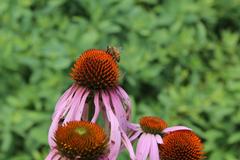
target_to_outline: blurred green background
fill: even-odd
[[[121,84],[131,97],[133,104],[133,121],[137,122],[141,115],[153,115],[162,117],[171,125],[181,124],[190,127],[201,137],[205,144],[205,151],[209,160],[240,160],[240,36],[240,0],[104,0],[100,1],[88,0],[0,0],[0,7],[0,108],[0,160],[42,160],[48,154],[47,134],[54,107],[58,98],[72,83],[69,72],[73,62],[84,50],[92,48],[105,49],[107,45],[119,46],[122,50],[120,65],[122,72]],[[128,159],[124,153],[119,159]]]

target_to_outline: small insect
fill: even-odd
[[[116,47],[111,46],[107,46],[107,48],[106,52],[112,56],[115,62],[119,62],[120,60],[120,50]]]

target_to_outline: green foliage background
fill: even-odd
[[[131,96],[134,105],[133,119],[136,123],[141,115],[153,115],[162,117],[171,125],[181,124],[191,127],[203,140],[205,144],[205,151],[209,160],[240,160],[239,150],[240,146],[240,39],[240,0],[102,0],[97,1],[91,0],[1,0],[0,5],[0,97],[0,160],[42,160],[48,152],[47,135],[48,129],[55,104],[59,96],[73,83],[69,76],[71,66],[75,59],[85,50],[91,48],[98,48],[105,49],[108,44],[122,47],[122,54],[120,64],[122,72],[121,84]],[[126,154],[122,154],[120,159],[127,159]]]

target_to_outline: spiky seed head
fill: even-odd
[[[79,85],[84,86],[92,90],[97,90],[113,88],[117,86],[118,85],[119,77],[119,69],[117,64],[111,55],[106,52],[107,51],[95,49],[91,49],[86,51],[76,60],[76,61],[72,70],[70,74],[71,76]]]
[[[96,159],[102,155],[104,155],[107,149],[108,138],[103,129],[99,126],[97,124],[85,121],[71,121],[61,126],[61,124],[58,128],[55,133],[55,141],[57,145],[57,149],[62,156],[71,159],[91,160],[95,160]]]
[[[146,116],[141,118],[139,123],[143,131],[147,133],[156,134],[161,134],[163,129],[167,128],[167,123],[165,121],[158,117],[148,116]]]
[[[161,160],[200,160],[206,158],[202,155],[204,154],[202,150],[203,150],[203,144],[202,144],[200,139],[194,132],[187,130],[180,130],[178,131],[170,132],[163,137],[163,144],[159,145],[160,154]]]

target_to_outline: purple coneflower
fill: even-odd
[[[139,137],[136,150],[136,156],[137,160],[146,160],[149,156],[149,160],[159,160],[159,150],[158,145],[163,143],[162,135],[165,134],[170,133],[174,131],[181,130],[192,130],[188,128],[183,126],[181,126],[167,127],[167,123],[163,120],[161,118],[149,116],[145,116],[147,117],[142,117],[139,122],[140,126],[135,124],[131,124],[131,128],[136,132],[130,137],[131,142],[132,141]]]
[[[70,121],[72,122],[68,122],[63,125],[59,126],[54,135],[54,137],[55,147],[51,149],[51,151],[46,159],[47,160],[82,160],[108,160],[107,154],[108,148],[108,138],[103,129],[99,126],[97,124],[85,121]]]
[[[109,137],[111,150],[108,157],[112,160],[116,159],[122,144],[128,149],[131,159],[134,159],[135,157],[131,144],[127,136],[128,126],[128,121],[130,118],[131,110],[131,106],[129,98],[127,94],[119,85],[119,70],[117,62],[119,61],[119,52],[117,52],[115,48],[109,47],[106,51],[102,50],[93,49],[85,51],[76,61],[70,75],[74,81],[73,85],[61,96],[56,105],[54,113],[52,117],[52,123],[49,130],[48,141],[51,148],[53,148],[55,144],[53,137],[58,125],[66,123],[70,121],[89,120],[92,122],[96,122],[101,111],[105,124],[109,129],[110,135]],[[90,114],[89,110],[92,111],[92,115]]]

